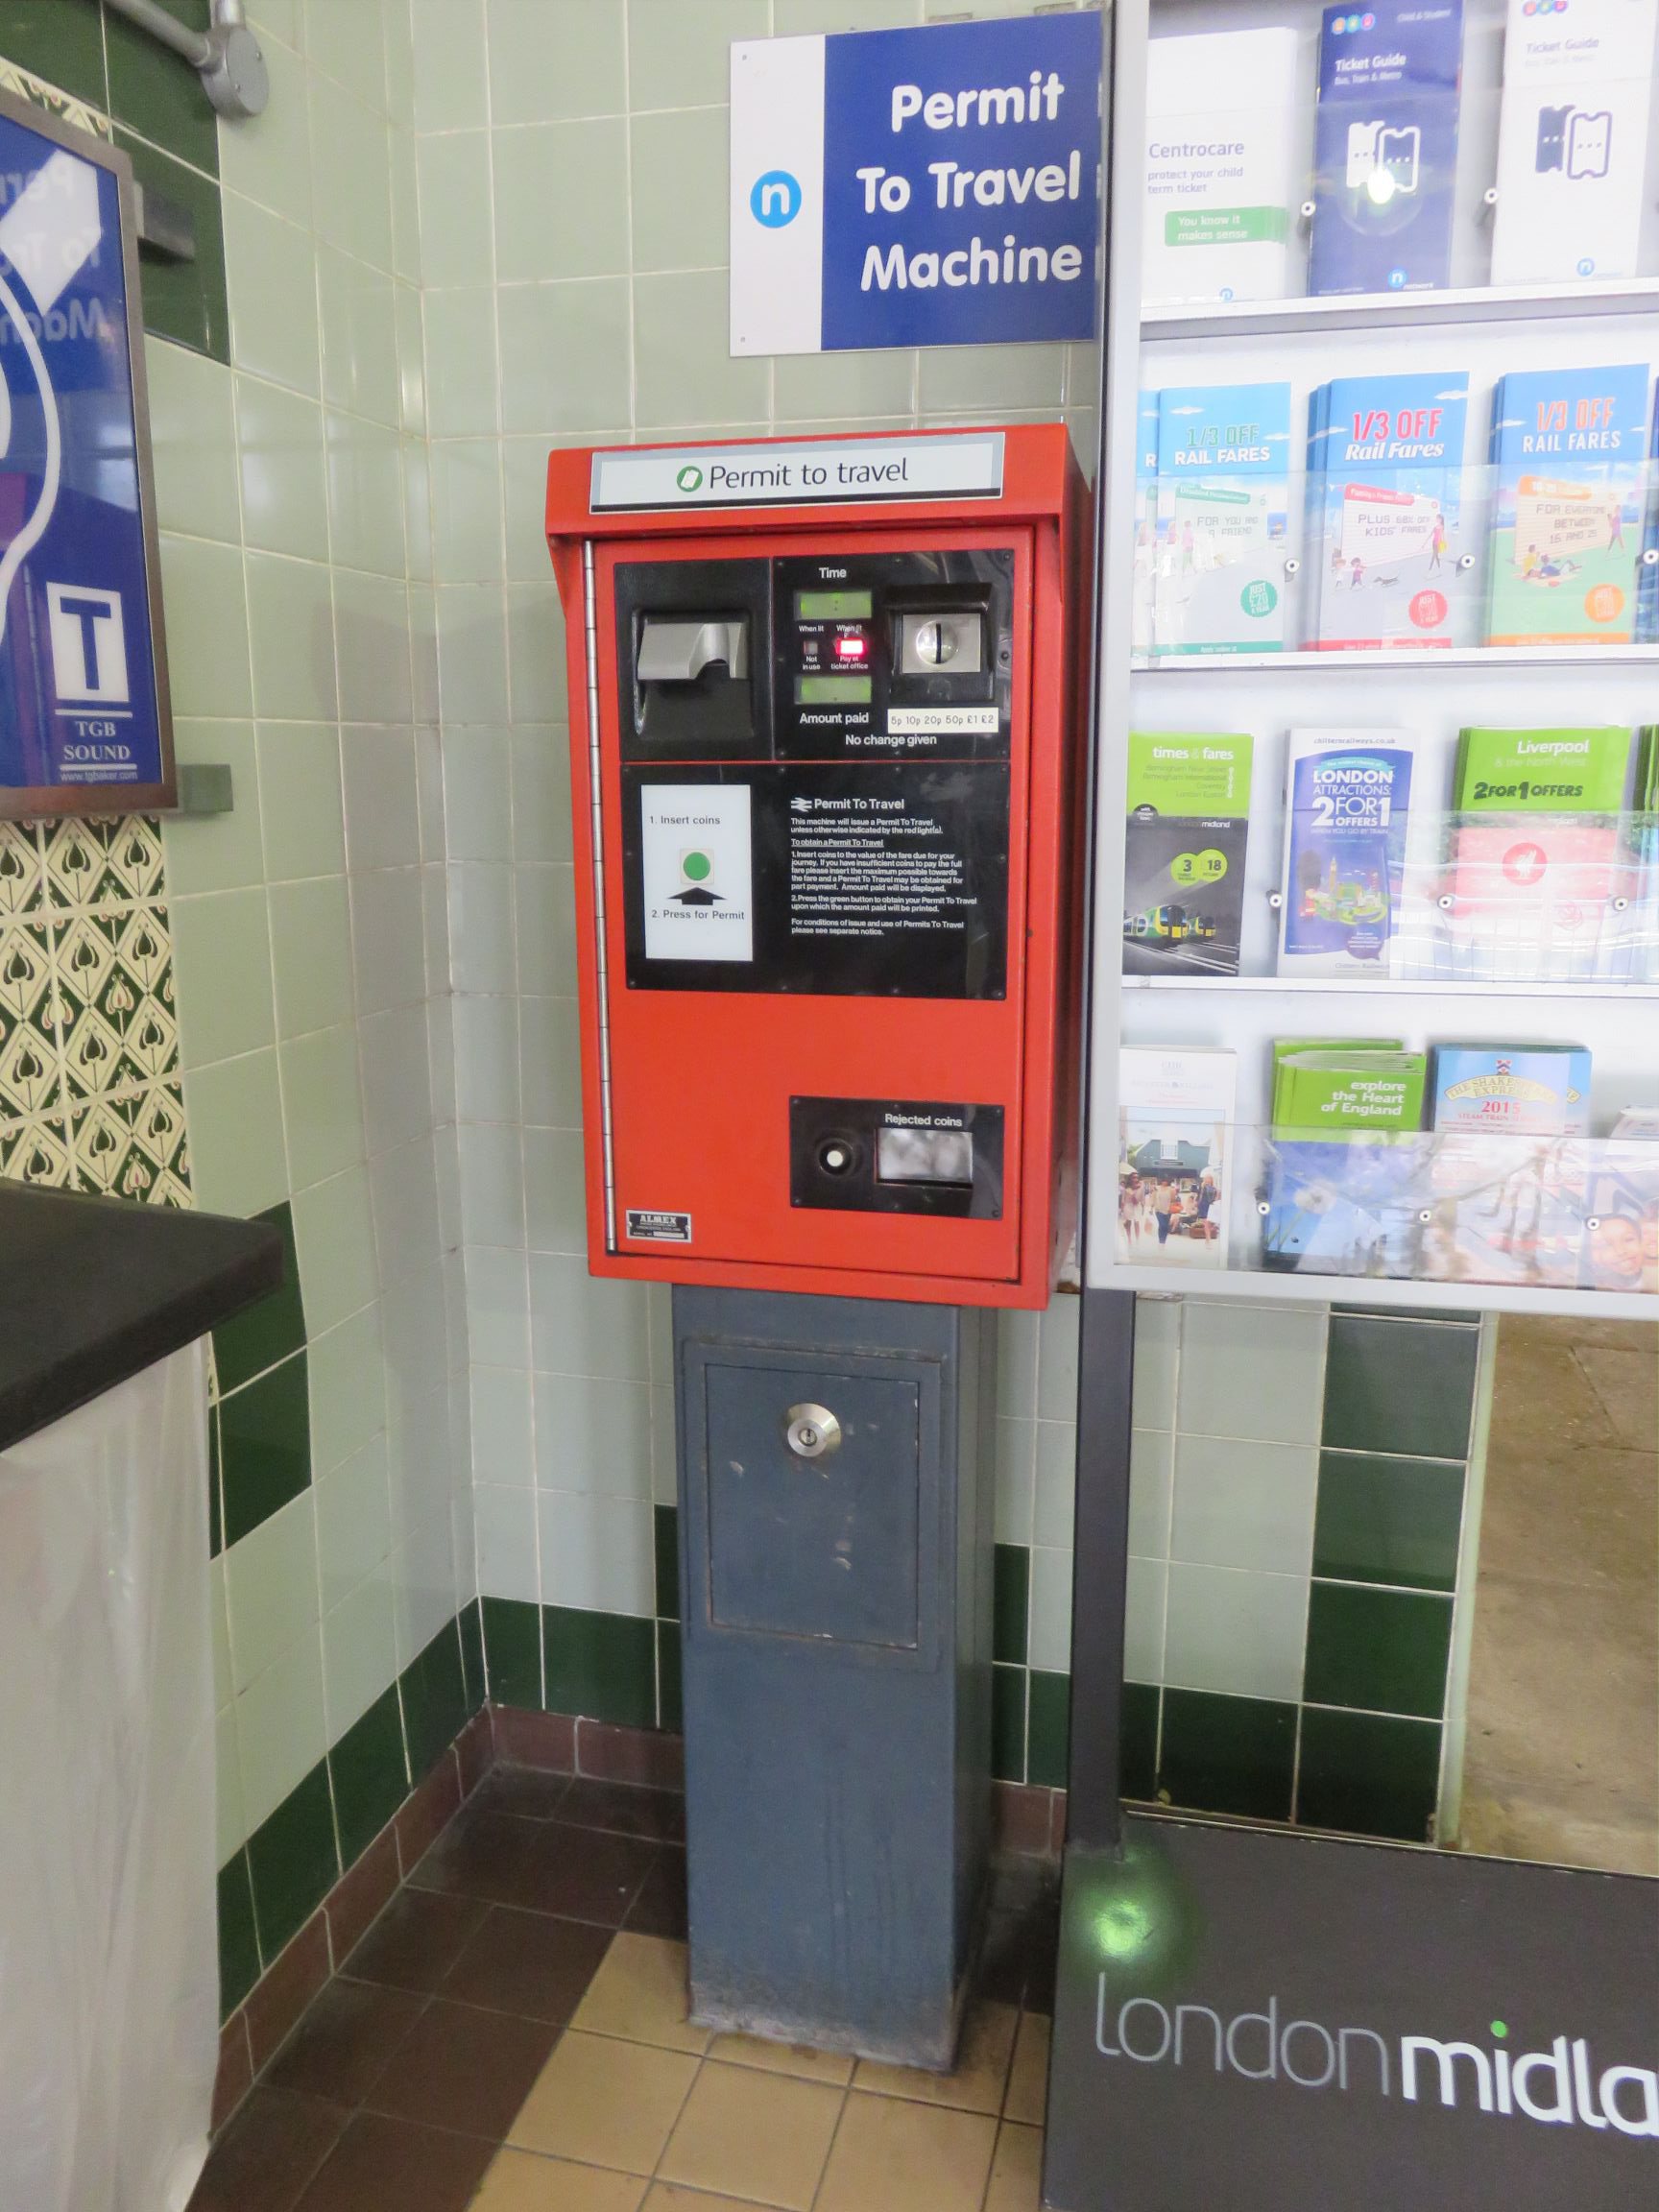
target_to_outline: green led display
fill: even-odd
[[[869,704],[872,699],[872,678],[867,674],[846,675],[798,675],[795,686],[796,702],[805,705],[853,705]]]
[[[802,621],[866,621],[873,617],[873,592],[866,590],[830,590],[801,591],[796,594],[796,617]]]

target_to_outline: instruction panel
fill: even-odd
[[[1010,770],[1004,760],[948,763],[779,764],[682,773],[670,783],[637,768],[624,771],[629,985],[635,988],[684,988],[927,998],[998,998],[1006,989]]]

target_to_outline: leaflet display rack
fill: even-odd
[[[1416,83],[1326,115],[1320,54],[1375,44],[1402,10],[1338,13],[1303,0],[1138,0],[1117,21],[1102,479],[1104,500],[1091,1032],[1088,1287],[1326,1302],[1361,1292],[1366,1305],[1659,1316],[1659,1143],[1650,1201],[1627,1110],[1659,1105],[1659,832],[1642,761],[1659,709],[1659,539],[1654,528],[1652,421],[1659,351],[1659,220],[1649,157],[1625,162],[1614,274],[1531,283],[1489,281],[1520,250],[1502,227],[1526,126],[1524,192],[1572,181],[1606,198],[1619,177],[1564,175],[1617,164],[1632,129],[1659,135],[1659,105],[1604,84],[1517,87],[1518,22],[1582,28],[1563,0],[1464,0],[1458,82],[1439,113]],[[1481,1163],[1492,1224],[1512,1209],[1504,1176],[1553,1179],[1563,1206],[1541,1253],[1479,1233],[1461,1259],[1441,1187],[1468,1179],[1469,1158],[1437,1159],[1427,1108],[1407,1178],[1433,1258],[1420,1266],[1358,1246],[1295,1265],[1266,1237],[1280,1137],[1271,1094],[1276,1042],[1385,1041],[1431,1056],[1436,1046],[1584,1047],[1593,1072],[1585,1110],[1555,1132],[1581,1148],[1512,1161],[1496,1142]],[[1286,958],[1286,898],[1316,904],[1328,887],[1286,879],[1286,761],[1294,732],[1377,736],[1381,727],[1414,747],[1408,835],[1382,890],[1390,941],[1343,962]],[[1249,737],[1236,849],[1197,836],[1178,859],[1197,879],[1224,863],[1238,944],[1212,962],[1206,899],[1151,904],[1123,879],[1131,733]],[[1114,1233],[1133,1141],[1118,1082],[1119,1047],[1233,1054],[1217,1190],[1163,1243]],[[1581,808],[1563,861],[1529,812],[1460,812],[1455,762],[1462,731],[1528,733],[1546,764],[1551,741],[1593,725],[1625,733],[1632,773],[1597,846]],[[1441,228],[1425,262],[1404,244],[1385,292],[1307,292],[1374,266],[1373,243],[1338,236],[1370,128],[1398,172],[1359,213],[1390,220],[1416,160],[1415,191],[1442,195]],[[1621,1272],[1596,1239],[1615,1133],[1628,1215],[1655,1251]],[[1425,446],[1395,437],[1416,394],[1444,397],[1451,437]],[[1542,421],[1567,396],[1564,434],[1499,445],[1494,420]],[[1625,436],[1607,438],[1601,370],[1627,392]],[[1124,959],[1124,929],[1164,942],[1169,960]],[[1185,424],[1198,469],[1182,485],[1169,449]],[[1207,199],[1218,244],[1179,245]],[[1271,79],[1252,79],[1249,34],[1270,39]],[[1651,48],[1654,11],[1634,0],[1623,15]],[[1344,1203],[1328,1174],[1308,1206]],[[1166,1118],[1167,1158],[1189,1132]]]
[[[1567,2089],[1552,2126],[1509,2085],[1655,2042],[1659,1960],[1650,1880],[1378,1839],[1360,1817],[1332,1830],[1122,1802],[1122,1776],[1163,1772],[1124,1682],[1137,1303],[1152,1293],[1454,1317],[1498,1311],[1659,1321],[1659,521],[1652,424],[1659,360],[1658,10],[1647,0],[1420,0],[1342,10],[1307,0],[1116,0],[1107,12],[1106,249],[1082,1298],[1067,1845],[1042,2201],[1047,2212],[1274,2212],[1285,2204],[1625,2205],[1650,2188],[1652,2141]],[[1431,2049],[1495,2087],[1468,2113],[1410,2070]],[[1347,2064],[1361,2036],[1383,2068],[1360,2096]],[[1269,1708],[1238,1696],[1239,1740]]]

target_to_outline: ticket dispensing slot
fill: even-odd
[[[681,758],[732,752],[746,757],[757,748],[765,715],[756,697],[756,670],[766,658],[769,625],[764,568],[742,561],[710,565],[699,563],[663,563],[628,580],[638,588],[618,592],[624,700],[632,708],[631,757],[643,758]]]

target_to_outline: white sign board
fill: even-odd
[[[888,499],[997,498],[1003,489],[1004,440],[1000,432],[917,438],[850,439],[683,449],[616,449],[593,454],[589,499],[592,512],[796,505],[818,502],[863,503]]]

